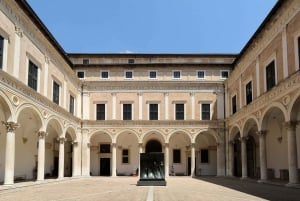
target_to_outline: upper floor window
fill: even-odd
[[[132,120],[132,104],[123,104],[123,120]]]
[[[157,77],[157,71],[149,71],[149,78],[152,79],[156,79]]]
[[[105,104],[97,104],[96,107],[96,120],[105,120]]]
[[[204,103],[202,104],[201,105],[201,119],[204,120],[210,120],[210,104],[208,103]]]
[[[204,79],[205,77],[205,71],[197,71],[197,78],[200,79]]]
[[[84,79],[85,77],[85,72],[83,71],[77,71],[77,77],[81,79]]]
[[[298,52],[298,68],[300,71],[300,37],[297,38]]]
[[[237,109],[236,105],[237,107],[237,102],[236,95],[232,97],[232,114],[236,113]]]
[[[133,77],[133,71],[125,71],[125,78],[128,79],[132,79]]]
[[[60,89],[60,85],[55,81],[53,81],[53,102],[59,105],[59,99]]]
[[[229,76],[229,71],[225,70],[222,70],[221,73],[221,79],[227,79]]]
[[[109,72],[107,71],[101,71],[100,75],[101,73],[101,78],[104,79],[108,79],[109,77]]]
[[[128,59],[128,64],[134,64],[135,62],[135,60],[133,59]]]
[[[4,39],[0,34],[0,69],[4,68],[3,67],[3,63],[4,49]]]
[[[37,91],[38,77],[38,67],[31,61],[29,61],[28,74],[28,86],[36,91]]]
[[[149,120],[158,120],[158,104],[149,104]]]
[[[179,149],[173,149],[173,163],[181,163],[181,150]]]
[[[83,59],[83,63],[84,65],[88,65],[89,63],[89,59]]]
[[[273,60],[272,62],[267,65],[266,70],[266,90],[268,91],[273,88],[276,84],[275,69],[275,61]]]
[[[180,79],[181,77],[181,71],[179,71],[175,70],[174,72],[173,70],[173,78],[176,79]]]
[[[246,104],[250,104],[252,101],[252,81],[251,81],[247,83],[246,86]]]
[[[123,149],[122,152],[122,163],[125,164],[129,164],[129,149]]]
[[[71,95],[70,96],[69,110],[70,113],[74,115],[74,111],[75,101],[74,97]]]
[[[175,104],[175,120],[184,120],[184,104],[180,103],[181,104]]]

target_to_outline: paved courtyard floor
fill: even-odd
[[[8,189],[0,185],[0,201],[99,201],[188,201],[235,201],[266,200],[279,201],[300,200],[300,189],[294,188],[289,188],[278,185],[262,184],[252,181],[229,178],[203,177],[194,179],[189,177],[173,177],[167,178],[167,187],[136,186],[138,177],[118,177],[114,178],[106,177],[93,177],[89,178],[67,179],[61,181],[49,180],[41,184],[34,182],[25,182],[16,184],[14,188]]]

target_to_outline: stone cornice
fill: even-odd
[[[57,113],[71,121],[78,123],[80,122],[80,119],[72,115],[67,111],[61,107],[51,101],[47,98],[38,93],[24,84],[22,82],[11,76],[7,73],[3,71],[0,70],[0,85],[3,85],[12,90],[15,91],[28,99],[32,100],[35,104],[38,104],[51,111]]]

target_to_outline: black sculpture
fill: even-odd
[[[141,153],[140,156],[140,179],[137,184],[139,186],[165,186],[166,184],[164,170],[164,154],[162,153]]]

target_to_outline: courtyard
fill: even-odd
[[[167,187],[153,186],[144,186],[140,187],[136,186],[138,177],[92,177],[90,178],[64,179],[62,180],[48,180],[44,183],[30,182],[24,182],[15,184],[13,188],[9,188],[4,186],[0,186],[0,201],[90,201],[95,201],[99,200],[104,201],[119,201],[123,200],[138,201],[176,201],[203,200],[207,201],[218,200],[228,200],[232,201],[239,200],[239,201],[248,200],[299,200],[300,192],[300,188],[289,188],[282,185],[264,184],[260,184],[253,180],[242,180],[235,178],[209,177],[194,178],[186,177],[173,177],[167,178]]]

